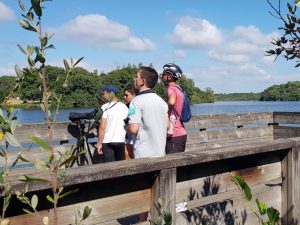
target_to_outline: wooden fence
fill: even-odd
[[[168,208],[171,212],[174,220],[173,224],[199,224],[213,222],[221,224],[260,224],[242,197],[237,187],[231,180],[231,171],[243,176],[252,189],[253,196],[280,210],[282,224],[300,224],[300,173],[299,155],[300,145],[300,113],[281,113],[251,113],[228,115],[214,115],[194,117],[186,126],[189,132],[187,152],[153,158],[129,160],[68,169],[66,178],[59,181],[68,190],[77,189],[80,191],[70,197],[61,200],[59,210],[59,224],[74,224],[74,213],[77,208],[82,209],[87,205],[93,208],[92,213],[85,224],[129,224],[137,219],[139,214],[148,211],[151,218],[155,218],[157,214],[154,204],[159,197],[163,197]],[[48,183],[29,184],[29,196],[35,193],[39,195],[39,205],[40,215],[22,215],[22,206],[14,197],[7,215],[11,217],[11,224],[41,224],[41,216],[51,213],[51,205],[45,200],[51,189]],[[26,125],[17,129],[16,134],[25,145],[27,135],[36,135],[41,138],[46,137],[44,125]],[[24,190],[24,184],[17,179],[21,174],[30,174],[44,178],[48,176],[31,168],[12,170],[10,176],[13,190]],[[74,139],[74,135],[69,135],[67,124],[59,124],[54,133],[55,138],[58,142]],[[188,203],[185,211],[176,213],[175,205],[181,203]],[[30,158],[45,157],[36,148]]]

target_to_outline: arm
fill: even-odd
[[[138,133],[139,125],[138,123],[131,123],[133,124],[128,124],[126,127],[126,131],[132,134],[136,135]]]
[[[176,102],[176,93],[174,92],[170,92],[172,93],[168,93],[168,103],[167,101],[168,105],[168,113],[170,116],[170,114],[174,107]]]
[[[97,150],[100,155],[103,154],[102,147],[102,143],[103,141],[106,128],[107,120],[106,118],[102,118],[100,121],[100,123],[98,135],[98,146]]]

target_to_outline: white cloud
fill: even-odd
[[[239,63],[244,62],[251,62],[264,63],[269,64],[269,62],[265,57],[265,51],[271,47],[270,41],[277,35],[275,32],[267,34],[263,34],[257,27],[251,26],[238,26],[226,37],[225,44],[213,49],[208,52],[208,58],[223,62]]]
[[[7,6],[2,2],[0,2],[0,22],[8,21],[11,20],[15,19],[15,13]]]
[[[61,39],[78,41],[85,45],[92,47],[96,47],[100,46],[104,47],[121,49],[128,51],[150,51],[155,49],[155,44],[150,40],[146,38],[139,38],[133,35],[128,27],[122,24],[113,21],[102,15],[96,14],[89,14],[91,15],[78,16],[73,20],[70,21],[58,28],[53,28],[49,31],[56,33],[56,37]]]
[[[219,53],[219,52],[215,50],[212,50],[208,52],[208,57],[212,59],[214,59],[225,62],[231,62],[238,63],[245,62],[249,61],[249,57],[247,55],[243,54],[231,54]]]
[[[199,48],[219,45],[222,41],[222,34],[216,26],[208,21],[204,19],[195,18],[187,16],[180,18],[179,23],[175,27],[172,35],[169,36],[170,40],[172,41],[174,45],[186,48]]]

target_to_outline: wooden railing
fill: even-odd
[[[60,181],[68,190],[79,188],[79,192],[61,201],[59,211],[59,224],[74,224],[74,213],[77,207],[82,209],[86,204],[92,207],[93,211],[85,224],[129,224],[129,221],[136,219],[138,214],[148,211],[151,218],[158,216],[154,204],[159,197],[163,197],[171,212],[175,223],[180,224],[199,224],[204,221],[218,221],[221,225],[225,220],[231,224],[258,224],[257,220],[243,199],[238,189],[231,180],[230,172],[234,171],[243,176],[250,186],[254,196],[280,210],[283,224],[299,224],[300,220],[300,169],[299,156],[300,144],[299,131],[300,113],[248,113],[246,114],[205,116],[194,117],[190,123],[186,126],[189,131],[188,152],[169,155],[162,157],[130,160],[68,169],[66,179]],[[41,224],[41,218],[37,215],[22,215],[22,205],[14,198],[8,214],[11,218],[11,224]],[[51,206],[46,200],[46,195],[50,193],[50,187],[48,183],[29,184],[29,195],[37,193],[40,199],[39,204],[40,215],[48,214]],[[24,183],[18,181],[17,177],[24,174],[29,174],[45,177],[46,175],[31,169],[19,169],[11,172],[11,182],[14,190],[24,190]],[[180,213],[175,213],[175,204],[187,202],[187,210]],[[57,137],[66,137],[63,131],[57,130]],[[36,133],[43,138],[43,129]],[[35,135],[35,129],[31,129],[30,135]]]

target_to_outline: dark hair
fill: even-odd
[[[140,74],[141,78],[145,80],[146,82],[146,86],[149,88],[154,88],[158,81],[158,74],[156,70],[150,67],[141,67],[140,70]]]
[[[126,87],[125,86],[124,91],[128,91],[130,94],[135,95],[136,95],[138,91],[134,86],[131,85]]]

